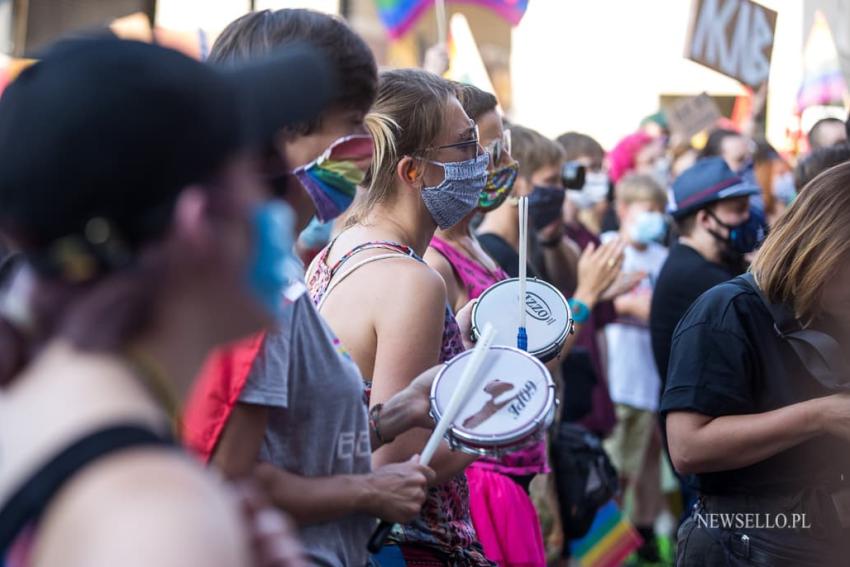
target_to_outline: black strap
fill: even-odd
[[[783,305],[769,302],[750,272],[739,277],[753,289],[773,319],[775,333],[791,346],[809,373],[821,384],[831,390],[850,390],[850,377],[840,345],[833,337],[826,333],[812,329],[804,328],[790,309]]]
[[[171,441],[164,436],[154,433],[149,429],[134,425],[120,425],[103,429],[83,437],[67,447],[53,457],[25,482],[0,508],[0,558],[4,557],[8,549],[22,529],[38,520],[52,499],[73,476],[90,464],[105,456],[119,451],[142,446],[170,445]]]

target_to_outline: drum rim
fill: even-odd
[[[502,345],[495,345],[490,347],[491,350],[502,350],[513,351],[530,359],[543,373],[548,382],[547,388],[547,399],[544,405],[545,411],[530,422],[509,436],[501,435],[474,436],[459,430],[452,426],[446,431],[459,447],[469,447],[473,454],[482,454],[479,452],[473,452],[477,449],[486,451],[489,446],[495,449],[503,448],[510,448],[514,442],[520,441],[525,438],[536,429],[538,423],[544,424],[548,416],[556,410],[556,396],[554,379],[544,364],[532,354],[513,347]],[[432,384],[430,396],[432,418],[438,421],[441,416],[436,409],[436,390],[441,379],[451,363],[465,356],[471,356],[472,350],[462,352],[442,366]]]
[[[564,330],[559,336],[556,342],[543,349],[535,351],[528,351],[528,353],[538,358],[545,357],[552,352],[557,353],[562,349],[567,338],[574,328],[574,321],[571,309],[568,302],[563,294],[553,285],[537,277],[530,277],[527,281],[532,281],[549,287],[555,292],[565,308],[567,313],[567,324]],[[480,328],[476,321],[476,316],[479,310],[480,300],[497,287],[508,283],[518,281],[520,278],[509,278],[495,283],[489,287],[477,298],[473,306],[471,316],[471,327],[473,338],[477,340],[480,335]]]

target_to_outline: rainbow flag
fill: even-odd
[[[599,509],[587,535],[570,543],[571,555],[579,560],[581,567],[619,567],[627,557],[643,543],[640,536],[613,500]]]
[[[405,34],[424,12],[434,4],[434,0],[375,0],[380,17],[388,31],[391,38],[395,39]],[[514,26],[518,24],[526,11],[529,0],[446,0],[447,3],[453,2],[460,3],[475,4],[492,10],[498,14]]]
[[[816,11],[813,25],[806,42],[803,53],[803,80],[797,95],[797,109],[798,113],[811,106],[841,103],[849,93],[841,67],[833,36],[828,23],[822,12]]]

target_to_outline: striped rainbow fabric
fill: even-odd
[[[803,80],[797,95],[797,111],[801,112],[810,106],[842,103],[848,95],[848,88],[841,67],[838,53],[831,30],[824,14],[816,10],[812,28],[806,41],[803,53]]]
[[[394,39],[404,35],[423,13],[434,4],[434,0],[375,0],[380,17],[388,31],[390,37]],[[448,2],[474,4],[490,9],[498,14],[514,26],[518,24],[526,11],[529,0],[445,0]]]
[[[570,543],[571,555],[577,559],[582,567],[619,567],[629,555],[643,543],[640,536],[614,501],[610,501],[598,511],[588,534],[581,538]]]

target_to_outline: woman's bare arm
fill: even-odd
[[[438,363],[442,342],[446,300],[445,286],[439,275],[425,266],[411,263],[396,264],[391,277],[376,277],[373,281],[380,282],[386,301],[375,307],[375,328],[377,336],[377,347],[374,366],[371,404],[383,403],[406,387],[416,376]],[[415,428],[399,436],[395,441],[378,449],[373,455],[373,466],[404,461],[422,451],[431,432],[423,428]],[[430,464],[437,474],[436,483],[442,483],[464,470],[475,458],[464,454],[452,453],[444,443]]]

